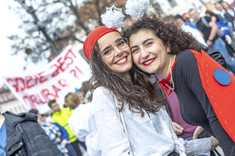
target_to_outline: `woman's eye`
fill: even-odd
[[[109,55],[111,52],[111,50],[107,50],[103,52],[103,55]]]
[[[152,42],[148,42],[147,41],[146,46],[152,45],[154,43]]]
[[[119,41],[117,45],[120,47],[124,45],[125,43],[125,41],[120,41],[120,43]]]
[[[131,50],[133,54],[134,53],[135,53],[139,50],[137,49],[133,49]]]

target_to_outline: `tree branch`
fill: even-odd
[[[98,17],[100,17],[101,17],[101,15],[102,13],[99,6],[100,4],[99,5],[99,0],[95,0],[95,7],[98,14]],[[98,19],[98,21],[99,25],[103,25],[102,24],[101,18],[99,18]]]
[[[71,9],[73,13],[76,17],[77,18],[76,23],[81,26],[81,27],[85,32],[87,36],[89,34],[89,30],[84,24],[81,20],[79,13],[78,8],[74,6],[71,0],[69,0],[70,2],[70,9]]]

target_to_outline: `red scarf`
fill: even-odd
[[[162,79],[159,83],[162,88],[163,90],[164,88],[165,93],[169,96],[172,92],[173,90],[168,87],[171,86],[169,81],[170,81],[172,75],[171,74],[173,71],[177,58],[178,57],[176,57],[174,62],[171,68],[171,72],[169,73],[167,78],[166,79]]]

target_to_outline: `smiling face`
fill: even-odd
[[[225,10],[229,10],[230,8],[229,4],[227,2],[223,1],[222,4],[222,5]]]
[[[223,11],[223,8],[221,4],[219,3],[218,2],[215,6],[218,11]]]
[[[123,76],[128,76],[129,74],[129,70],[130,70],[132,66],[132,62],[131,53],[130,49],[128,45],[123,38],[118,32],[111,32],[103,36],[98,40],[99,50],[101,54],[103,61],[108,68],[115,72],[120,73],[125,75]]]
[[[189,14],[192,19],[196,22],[200,20],[200,17],[198,12],[196,11],[198,10],[192,9],[193,10],[189,11]]]
[[[143,71],[151,74],[155,74],[165,79],[168,76],[169,72],[169,66],[171,55],[167,53],[170,51],[170,48],[166,47],[163,43],[161,39],[156,36],[152,31],[145,29],[141,29],[136,33],[131,35],[129,39],[130,43],[130,47],[132,52],[133,58],[134,63]]]
[[[60,109],[59,105],[55,102],[51,104],[51,109],[54,111],[52,112],[56,112],[60,111]]]

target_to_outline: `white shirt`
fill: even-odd
[[[97,133],[95,128],[94,127],[94,117],[92,105],[94,105],[91,103],[87,103],[85,104],[81,104],[73,110],[72,114],[69,120],[69,125],[72,130],[77,138],[81,141],[85,142],[87,147],[87,151],[90,156],[99,156],[101,155],[99,145],[97,141]]]
[[[221,10],[216,10],[216,13],[220,15],[224,18],[226,17],[224,17],[225,11],[226,10],[219,11]]]
[[[127,106],[125,106],[123,111],[122,111],[126,125],[131,148],[132,151],[135,156],[165,156],[169,154],[174,150],[180,153],[181,156],[186,155],[195,155],[201,153],[205,153],[210,151],[211,146],[211,142],[209,138],[195,140],[186,142],[182,139],[177,138],[177,137],[173,130],[170,117],[164,109],[160,109],[158,112],[149,114],[149,117],[146,113],[143,118],[139,113],[134,113],[129,110]],[[114,101],[112,95],[109,90],[108,90],[103,87],[99,87],[94,91],[93,96],[92,102],[94,102],[95,114],[95,119],[99,142],[104,156],[120,156],[128,155],[129,147],[128,139],[126,134],[124,133],[122,124],[119,120]]]
[[[230,8],[227,12],[232,16],[234,17],[234,11],[231,9]]]
[[[181,27],[183,31],[190,33],[198,42],[206,46],[208,46],[203,37],[201,33],[199,33],[201,32],[187,25],[183,24]]]

